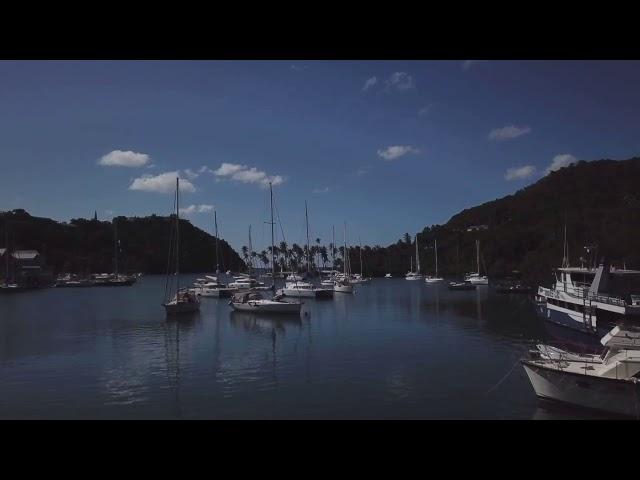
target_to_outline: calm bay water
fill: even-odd
[[[531,346],[531,340],[547,338],[545,328],[525,296],[498,295],[486,286],[474,291],[448,291],[446,284],[432,285],[400,279],[374,279],[370,285],[359,286],[355,295],[336,294],[333,300],[306,300],[302,318],[271,317],[233,312],[226,299],[203,298],[200,313],[187,320],[167,320],[161,304],[164,290],[164,276],[146,276],[132,287],[47,289],[0,296],[0,419],[482,419],[591,418],[591,414],[539,403],[518,361]],[[183,275],[182,284],[193,282],[197,275]]]

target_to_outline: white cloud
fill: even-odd
[[[209,213],[214,210],[214,206],[205,204],[195,205],[193,204],[184,208],[180,208],[180,213],[184,215],[189,215],[197,213]]]
[[[362,89],[362,91],[367,91],[367,90],[377,84],[377,77],[374,76],[368,79],[367,79]]]
[[[112,210],[105,210],[105,214],[109,216],[113,216],[115,212]]]
[[[104,166],[141,167],[147,165],[150,159],[149,155],[141,153],[137,153],[132,151],[127,151],[115,150],[99,158],[98,164]]]
[[[420,109],[419,108],[418,115],[420,116],[424,116],[428,114],[431,109],[431,105],[428,105],[424,107]]]
[[[400,91],[405,91],[414,88],[413,80],[412,76],[404,72],[394,72],[387,81],[387,88],[394,88]]]
[[[545,175],[549,174],[550,172],[555,171],[568,166],[578,161],[573,155],[569,154],[561,154],[555,156],[552,161],[551,165],[549,165],[545,171]]]
[[[220,167],[213,172],[217,177],[224,177],[244,183],[257,184],[263,187],[267,187],[270,182],[274,186],[282,184],[286,179],[286,177],[279,175],[268,175],[266,172],[259,170],[255,167],[248,167],[245,165],[226,163],[222,163]]]
[[[410,154],[418,154],[419,150],[411,146],[404,146],[399,145],[395,146],[390,146],[383,149],[378,150],[377,153],[380,157],[387,161],[395,160],[405,155]]]
[[[189,179],[192,180],[198,177],[200,173],[198,172],[193,171],[190,169],[185,169],[184,172],[185,176]]]
[[[129,187],[129,190],[134,190],[161,193],[170,193],[175,191],[176,179],[179,175],[179,171],[173,171],[160,174],[156,176],[145,174],[138,178],[134,179],[132,183]],[[180,192],[194,193],[196,189],[188,179],[180,179]]]
[[[505,180],[511,181],[512,180],[518,180],[528,178],[535,174],[536,170],[536,167],[532,165],[527,165],[525,166],[512,168],[508,168],[504,176]]]
[[[313,193],[328,193],[329,191],[329,186],[322,188],[317,188],[313,190]]]
[[[364,176],[367,172],[368,174],[369,166],[365,166],[358,169],[355,173],[355,175],[360,176]]]
[[[511,125],[500,128],[493,129],[489,134],[488,137],[489,140],[501,141],[516,138],[522,135],[527,134],[531,132],[531,128],[527,126],[521,127]]]

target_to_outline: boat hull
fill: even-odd
[[[231,302],[231,306],[237,311],[246,312],[256,312],[278,314],[300,314],[302,306],[302,304],[298,303],[276,302],[266,302],[250,301],[245,303]]]
[[[441,278],[438,278],[426,277],[425,280],[426,283],[436,283],[441,282],[445,279]]]
[[[353,286],[351,285],[334,285],[333,290],[334,292],[343,293],[353,293]]]
[[[171,302],[167,304],[163,304],[167,315],[171,316],[185,314],[193,313],[198,312],[200,308],[199,302],[181,302],[179,303]]]
[[[638,418],[640,414],[640,384],[629,380],[620,380],[586,375],[563,371],[552,367],[544,367],[523,359],[522,364],[536,394],[540,398],[613,414]]]
[[[227,298],[231,297],[231,294],[236,290],[232,289],[222,288],[218,289],[202,288],[196,288],[193,292],[202,297]]]

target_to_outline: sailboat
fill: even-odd
[[[167,316],[197,312],[200,308],[200,301],[199,296],[187,289],[180,289],[179,282],[179,262],[180,258],[179,241],[179,178],[176,178],[176,196],[175,200],[176,210],[176,218],[175,230],[176,234],[175,241],[175,274],[167,273],[167,279],[165,287],[165,303],[163,303]],[[170,276],[174,275],[176,282],[176,291],[171,300],[167,301],[171,294]],[[170,254],[172,239],[170,240]]]
[[[347,293],[353,293],[353,286],[350,282],[350,266],[349,255],[346,240],[346,222],[344,225],[344,242],[343,265],[343,275],[335,281],[333,288],[334,292]]]
[[[411,271],[406,274],[405,279],[408,280],[422,280],[423,277],[420,272],[419,254],[418,245],[418,236],[417,233],[415,238],[416,250],[416,272],[413,272],[413,266],[411,266]]]
[[[436,283],[444,280],[442,279],[444,278],[438,277],[438,266],[437,245],[437,239],[434,239],[435,261],[435,276],[431,276],[429,275],[425,277],[425,282],[428,283]]]
[[[368,284],[371,282],[371,278],[367,277],[363,277],[363,268],[362,251],[362,247],[361,240],[359,240],[359,244],[360,266],[360,273],[354,275],[351,281],[355,284]]]
[[[333,289],[315,287],[312,283],[299,280],[290,281],[288,277],[285,286],[279,292],[285,296],[294,297],[325,298],[329,298],[333,297]],[[308,218],[307,205],[305,201],[305,217],[307,237],[307,275],[311,278],[310,261],[311,252],[309,245],[309,235]]]
[[[120,247],[120,243],[117,232],[117,218],[113,218],[114,230],[114,273],[112,274],[105,273],[99,274],[94,274],[92,280],[93,280],[92,284],[95,286],[130,286],[137,281],[136,276],[120,274],[118,270],[118,254]]]
[[[300,314],[302,306],[300,302],[294,303],[283,300],[283,295],[276,295],[270,299],[264,297],[262,292],[251,290],[235,294],[229,303],[235,311],[260,312],[274,314]],[[271,290],[275,292],[275,269],[274,246],[273,198],[272,186],[269,182],[270,192],[271,216],[271,234],[272,246],[271,250],[272,282]]]
[[[469,282],[476,285],[488,285],[488,280],[487,276],[480,276],[480,263],[479,244],[479,240],[476,240],[477,265],[477,272],[469,274],[465,277],[465,281]]]

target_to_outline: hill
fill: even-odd
[[[433,240],[438,239],[439,272],[446,275],[458,275],[476,269],[475,239],[481,240],[482,271],[494,277],[508,275],[515,270],[531,281],[549,283],[552,269],[561,265],[563,253],[563,243],[565,218],[571,265],[580,265],[580,258],[598,260],[605,256],[615,264],[640,269],[640,251],[637,247],[640,240],[640,157],[622,161],[602,160],[578,163],[551,173],[533,184],[513,194],[463,211],[453,216],[446,224],[424,228],[419,234],[422,270],[432,272],[434,267]],[[415,247],[403,239],[385,248],[363,249],[365,269],[369,265],[370,273],[379,274],[389,271],[398,276],[409,270],[410,255],[415,255]],[[473,226],[482,226],[478,229],[469,231]],[[588,253],[584,246],[593,246]]]
[[[44,256],[48,265],[57,273],[63,272],[82,273],[113,272],[114,266],[114,223],[87,219],[73,219],[68,223],[57,222],[48,218],[34,217],[23,210],[15,210],[8,212],[0,212],[0,245],[5,245],[5,232],[8,232],[9,244],[12,249],[36,249]],[[116,217],[118,238],[120,242],[118,261],[120,272],[166,273],[171,229],[170,217],[152,215],[147,217]],[[187,220],[180,219],[181,272],[212,272],[215,268],[215,237],[194,226]],[[221,269],[239,270],[244,264],[238,255],[224,240],[219,239]]]

